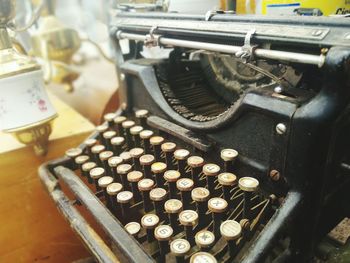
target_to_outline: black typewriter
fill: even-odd
[[[312,262],[317,244],[345,217],[349,216],[350,172],[350,110],[349,106],[350,86],[350,22],[347,18],[273,17],[240,16],[210,12],[206,16],[171,14],[120,12],[112,21],[110,33],[116,56],[116,66],[119,77],[121,107],[117,112],[106,114],[104,123],[97,127],[96,132],[77,148],[67,150],[65,157],[43,165],[40,169],[40,176],[56,204],[97,260],[101,262],[237,262]],[[76,206],[88,211],[104,234],[91,227]]]

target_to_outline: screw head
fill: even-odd
[[[319,30],[314,30],[312,33],[313,36],[320,36],[323,32],[324,31],[317,29]]]
[[[276,132],[280,135],[283,135],[287,130],[287,128],[285,124],[281,123],[277,124],[276,128]]]
[[[279,94],[283,92],[283,90],[281,86],[278,86],[274,88],[274,92]]]
[[[278,181],[280,178],[280,172],[277,170],[271,170],[269,175],[272,180],[274,181]]]

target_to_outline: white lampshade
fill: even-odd
[[[43,75],[42,70],[36,70],[2,78],[0,78],[0,85],[1,89],[0,96],[0,130],[7,132],[12,132],[18,130],[24,129],[30,126],[45,122],[56,117],[57,113],[50,102],[44,86]]]

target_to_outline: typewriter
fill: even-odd
[[[350,110],[349,106],[350,86],[350,22],[347,18],[275,17],[241,16],[210,11],[206,16],[173,14],[120,12],[113,18],[110,33],[116,56],[116,67],[119,77],[121,108],[104,116],[105,120],[88,139],[76,148],[68,149],[65,156],[42,166],[39,171],[40,177],[59,209],[99,262],[242,262],[246,263],[271,262],[313,262],[317,245],[344,217],[349,216],[350,162]],[[93,228],[83,214],[82,209],[88,212],[98,224]]]

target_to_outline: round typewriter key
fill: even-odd
[[[122,184],[118,183],[112,183],[108,185],[106,189],[108,194],[111,196],[115,196],[123,189]]]
[[[111,143],[111,139],[116,136],[116,132],[114,131],[107,131],[103,133],[103,137],[108,150],[113,150],[113,147]]]
[[[198,252],[194,254],[193,254],[190,259],[190,263],[217,263],[217,261],[215,257],[211,254],[206,252]]]
[[[236,150],[232,149],[223,149],[221,152],[221,158],[224,162],[224,170],[227,172],[233,172],[233,167],[234,163],[238,156],[238,152]]]
[[[83,173],[82,166],[82,165],[88,161],[89,161],[89,158],[91,158],[87,155],[82,155],[75,157],[74,161],[77,166],[80,170],[82,175],[85,176],[85,173]]]
[[[177,219],[178,219],[178,214],[182,211],[183,205],[181,201],[176,199],[170,199],[166,201],[164,205],[164,210],[165,208],[166,213],[168,213],[170,223],[172,227],[175,231],[179,230],[179,227]]]
[[[92,178],[90,177],[90,173],[91,169],[95,168],[96,166],[97,168],[97,164],[94,162],[87,162],[82,165],[82,169],[84,176],[88,178],[88,183],[92,184],[93,182]]]
[[[186,178],[182,178],[178,180],[177,179],[176,185],[181,194],[181,199],[184,205],[185,210],[186,209],[189,209],[191,205],[191,192],[194,186],[194,183],[192,179]]]
[[[121,210],[117,204],[117,202],[116,197],[119,192],[122,191],[122,185],[119,183],[112,183],[108,185],[106,189],[107,193],[108,193],[111,206],[111,210],[113,214],[117,217],[119,217],[121,214]]]
[[[174,169],[173,160],[173,154],[176,148],[176,144],[172,142],[166,142],[161,145],[161,149],[165,155],[165,159],[168,169]]]
[[[173,233],[173,228],[172,230],[171,226],[165,225],[160,225],[155,228],[154,233],[155,238],[158,240],[160,251],[160,255],[162,259],[161,262],[164,262],[165,260],[165,256],[169,251],[169,247],[168,242],[170,239]]]
[[[161,162],[156,162],[151,165],[151,169],[152,173],[154,173],[157,186],[160,187],[165,187],[164,174],[167,168],[167,166],[165,163]]]
[[[244,190],[244,196],[243,213],[243,217],[249,219],[250,221],[251,217],[251,210],[252,204],[251,200],[253,196],[253,193],[258,190],[259,185],[259,181],[256,179],[252,177],[241,177],[238,182],[239,187],[243,192]]]
[[[206,176],[207,180],[207,185],[208,189],[212,194],[215,193],[215,179],[217,175],[218,175],[220,171],[220,167],[218,165],[214,164],[207,164],[203,166],[203,172]]]
[[[181,224],[182,226],[183,224],[186,234],[186,238],[192,246],[193,243],[194,245],[194,235],[193,228],[198,222],[198,213],[192,210],[185,210],[179,213],[179,220]]]
[[[137,236],[139,233],[141,229],[141,225],[139,223],[135,222],[131,222],[127,224],[126,223],[125,227],[124,227],[129,234],[137,238]]]
[[[119,136],[124,136],[124,130],[122,126],[122,123],[128,119],[124,116],[116,116],[118,117],[114,118],[114,122],[117,126],[117,128]]]
[[[187,177],[185,168],[186,166],[186,159],[189,157],[190,153],[188,150],[184,149],[179,149],[174,152],[174,158],[177,160],[178,170],[182,175],[182,176]]]
[[[130,216],[128,216],[130,213],[130,206],[133,199],[133,193],[129,191],[122,191],[117,194],[117,202],[121,205],[121,209],[122,213],[123,221],[125,223],[129,221],[130,221]]]
[[[123,162],[127,164],[131,164],[132,162],[132,158],[129,152],[127,151],[122,152],[119,156],[123,159]]]
[[[140,192],[141,190],[143,201],[143,207],[145,212],[148,212],[152,210],[152,205],[151,203],[149,194],[152,188],[153,190],[154,186],[154,181],[150,179],[146,178],[141,180],[138,182],[138,188]]]
[[[195,236],[195,242],[197,246],[202,250],[200,251],[207,251],[214,245],[215,239],[215,235],[211,232],[207,230],[203,230],[198,232],[197,233]]]
[[[160,136],[154,136],[150,138],[150,144],[152,145],[153,149],[154,155],[157,161],[161,161],[161,145],[164,141],[164,138]]]
[[[132,171],[132,166],[129,164],[121,164],[119,165],[118,165],[116,170],[120,177],[120,182],[121,180],[124,189],[126,190],[130,190],[130,186],[127,179],[127,174]]]
[[[113,178],[109,176],[104,176],[98,179],[98,184],[99,186],[103,191],[104,196],[106,204],[108,208],[112,208],[111,207],[109,196],[106,189],[109,184],[113,183]]]
[[[113,152],[111,151],[104,151],[99,154],[99,158],[102,163],[104,170],[105,168],[106,173],[108,176],[112,176],[110,168],[109,169],[108,159],[112,157],[113,156]]]
[[[140,171],[141,171],[141,167],[139,159],[144,153],[144,150],[141,148],[134,148],[129,151],[129,152],[131,156],[133,159],[134,169]]]
[[[213,223],[214,223],[213,227],[213,231],[216,237],[220,236],[219,235],[221,221],[224,220],[224,215],[228,207],[228,204],[226,200],[218,197],[213,197],[215,198],[211,198],[208,202],[208,208],[211,213],[212,211]]]
[[[138,110],[135,113],[136,119],[137,117],[140,121],[140,123],[143,127],[147,127],[147,119],[149,115],[149,114],[148,110],[142,109]]]
[[[199,225],[202,226],[206,223],[207,219],[207,214],[206,216],[207,208],[207,201],[208,201],[210,197],[210,193],[208,189],[201,187],[197,187],[192,190],[191,193],[192,200],[194,200],[195,201],[197,206],[197,210],[199,214]]]
[[[147,235],[147,240],[148,242],[152,242],[154,239],[154,230],[159,223],[159,219],[157,215],[153,214],[145,214],[141,219],[141,225],[146,229]]]
[[[84,143],[86,146],[86,151],[87,153],[90,157],[91,159],[93,156],[93,155],[91,151],[91,149],[95,144],[96,146],[97,140],[93,138],[88,138],[90,139],[86,139],[84,142]]]
[[[185,261],[185,255],[190,251],[191,247],[190,243],[187,240],[183,239],[175,239],[170,243],[170,247],[171,253],[175,255],[176,257],[176,262],[179,263],[184,263]]]
[[[231,257],[233,257],[234,256],[237,249],[235,242],[240,237],[242,233],[242,229],[240,224],[237,221],[233,220],[226,220],[221,224],[220,228],[220,232],[223,238],[227,241]]]
[[[140,132],[144,129],[143,128],[142,126],[135,126],[131,128],[130,129],[130,133],[132,136],[134,143],[135,147],[140,147],[141,145],[141,141],[139,136]]]
[[[101,190],[98,184],[98,179],[105,175],[105,170],[101,167],[96,167],[90,170],[90,176],[93,180],[95,184],[96,190],[97,191]]]
[[[119,177],[116,171],[116,167],[121,164],[122,164],[123,160],[121,157],[115,156],[113,156],[108,159],[108,164],[112,173],[112,175],[115,181],[121,182]]]
[[[134,125],[135,127],[135,122],[130,120],[127,120],[122,123],[122,127],[124,128],[126,139],[127,144],[129,148],[130,149],[134,147],[134,145],[130,131],[130,130]]]
[[[91,148],[92,155],[93,153],[94,160],[99,166],[103,166],[103,165],[99,157],[99,154],[107,149],[105,147],[104,145],[96,145]]]
[[[141,201],[141,195],[139,190],[138,189],[138,183],[143,177],[143,176],[142,172],[138,171],[132,171],[127,174],[127,180],[130,182],[132,191],[133,193],[135,202],[137,202]]]
[[[167,196],[167,193],[165,189],[161,188],[155,188],[150,191],[150,198],[153,202],[156,213],[161,220],[163,220],[165,219],[164,208],[164,202]]]
[[[223,195],[225,200],[230,204],[232,203],[230,199],[231,199],[231,194],[230,192],[233,187],[237,184],[237,176],[232,173],[225,172],[218,175],[218,182],[222,185]]]
[[[65,154],[71,161],[73,170],[77,169],[79,167],[75,164],[74,159],[83,153],[83,151],[79,148],[70,148],[72,149],[68,149],[65,153]]]
[[[169,198],[174,199],[178,198],[177,197],[177,190],[176,183],[178,179],[179,179],[181,175],[178,171],[174,170],[169,170],[164,173],[164,179],[168,182],[169,190]]]
[[[141,131],[139,135],[142,141],[145,152],[145,153],[149,154],[151,153],[150,142],[150,138],[154,135],[153,131],[149,130],[144,130],[142,131]]]
[[[125,144],[125,140],[124,137],[117,136],[115,137],[114,137],[110,140],[113,151],[116,155],[119,155],[123,150],[123,145]]]
[[[147,155],[142,155],[139,160],[140,162],[140,164],[143,168],[144,174],[146,179],[147,178],[152,179],[151,166],[154,162],[155,160],[154,156],[150,154],[145,154]]]
[[[105,144],[105,140],[103,136],[103,133],[107,131],[108,129],[108,125],[103,124],[98,126],[97,125],[96,130],[98,134],[98,137],[101,143],[104,144]]]
[[[104,115],[104,120],[108,123],[109,127],[113,127],[114,125],[114,120],[117,116],[116,113],[108,113]]]
[[[202,168],[204,164],[204,160],[202,157],[198,156],[192,156],[188,158],[187,161],[188,166],[190,166],[191,170],[191,175],[192,179],[195,183],[195,185],[199,185],[199,178],[202,171]]]

